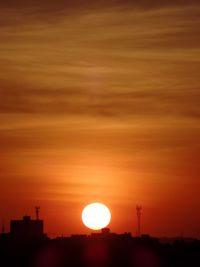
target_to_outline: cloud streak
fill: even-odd
[[[57,113],[101,116],[136,115],[152,115],[161,114],[182,115],[198,117],[200,112],[197,104],[199,97],[199,79],[198,70],[200,66],[200,60],[196,56],[200,48],[200,39],[198,9],[191,6],[190,8],[182,7],[167,8],[152,10],[126,10],[120,9],[96,10],[92,13],[86,13],[79,16],[71,14],[70,18],[64,16],[53,25],[48,20],[39,25],[36,21],[28,20],[29,16],[24,15],[24,20],[28,21],[28,25],[14,26],[9,26],[2,30],[1,54],[1,67],[0,96],[2,100],[1,112],[38,113]]]

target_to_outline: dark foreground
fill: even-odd
[[[0,237],[0,266],[4,267],[68,267],[104,267],[117,266],[124,267],[128,266],[133,267],[179,267],[186,267],[200,266],[200,240],[195,240],[189,243],[182,240],[177,241],[172,244],[161,244],[157,239],[148,237],[136,238],[131,237],[129,234],[117,235],[112,235],[108,235],[74,236],[67,238],[63,238],[51,239],[45,238],[41,240],[17,240],[5,235]]]

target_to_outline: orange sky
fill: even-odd
[[[7,231],[10,218],[19,218],[26,214],[34,215],[34,205],[41,205],[41,216],[45,221],[45,229],[50,234],[90,233],[81,223],[81,212],[83,207],[90,202],[100,201],[108,205],[112,213],[111,230],[118,232],[130,231],[135,235],[136,229],[136,216],[135,207],[138,203],[143,206],[142,223],[142,231],[157,236],[171,235],[200,236],[199,192],[200,111],[199,103],[200,99],[199,75],[200,63],[200,1],[150,1],[110,1],[109,5],[102,1],[68,1],[9,1],[0,4],[0,173],[0,219],[5,221]]]

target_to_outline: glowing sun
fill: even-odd
[[[110,222],[111,218],[111,214],[109,209],[108,208],[108,207],[101,203],[91,203],[84,208],[82,212],[82,220],[85,226],[93,230],[98,230],[103,228],[107,226]]]

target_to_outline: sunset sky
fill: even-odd
[[[4,220],[8,232],[10,218],[21,218],[25,213],[35,217],[34,210],[35,205],[41,206],[41,216],[45,221],[45,230],[50,235],[80,233],[91,233],[81,222],[81,212],[86,204],[97,201],[105,203],[110,208],[112,215],[111,230],[115,232],[136,232],[136,204],[142,204],[142,232],[158,236],[176,236],[180,235],[200,237],[200,110],[200,0],[175,0],[171,1],[145,0],[113,0],[109,1],[91,0],[40,0],[7,0],[0,2],[0,226]]]

